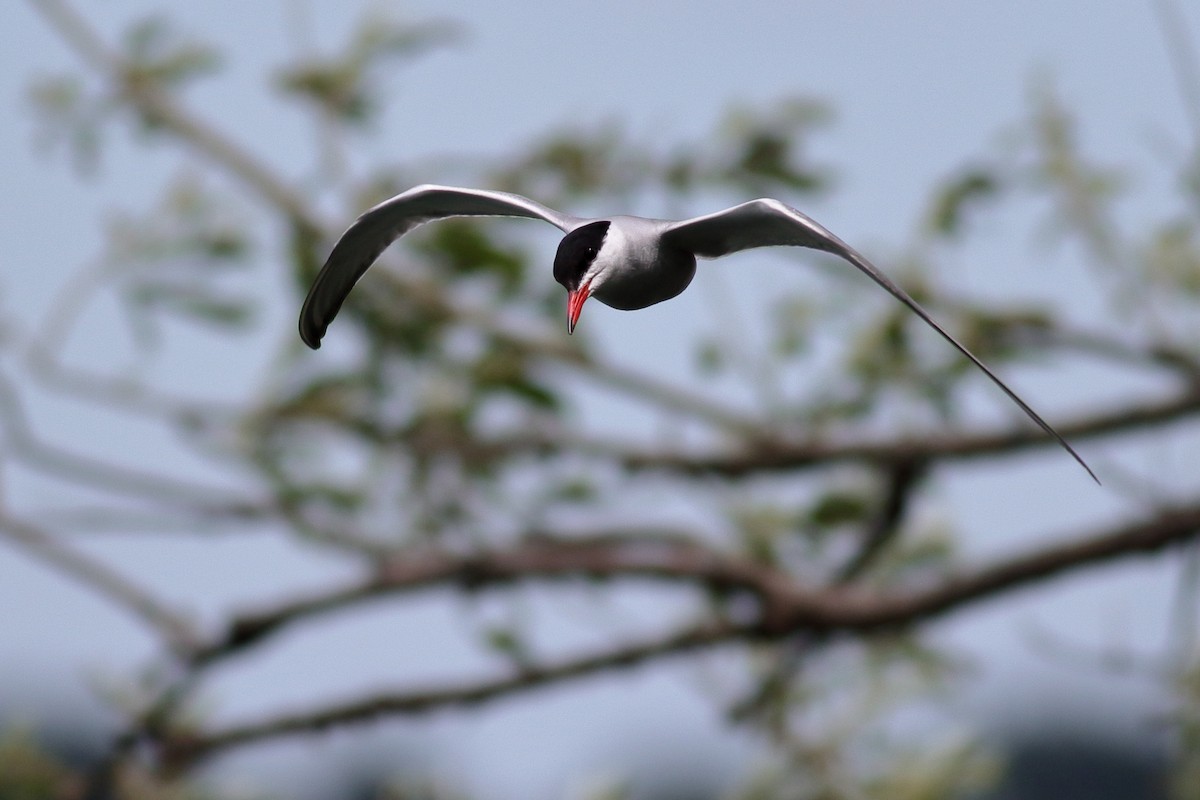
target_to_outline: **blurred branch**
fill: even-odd
[[[233,503],[227,506],[212,505],[190,509],[192,516],[183,517],[174,509],[149,509],[124,507],[106,504],[50,505],[28,509],[27,516],[38,519],[44,524],[64,528],[63,536],[70,538],[75,534],[94,534],[117,533],[124,535],[140,533],[157,536],[173,531],[211,537],[237,529],[264,523],[277,518],[279,511],[278,504],[268,503],[256,506]]]
[[[1154,4],[1157,18],[1175,76],[1176,87],[1179,92],[1182,105],[1190,118],[1194,147],[1200,148],[1200,61],[1193,41],[1188,34],[1189,27],[1188,22],[1179,4],[1170,0],[1158,0]]]
[[[236,410],[213,402],[203,403],[188,398],[169,396],[133,382],[64,365],[60,360],[61,353],[79,317],[95,293],[112,273],[106,264],[92,264],[79,269],[55,294],[47,306],[49,310],[38,329],[31,334],[25,348],[25,362],[31,375],[47,388],[133,413],[172,417],[175,421],[188,424],[219,415],[232,416]]]
[[[185,112],[153,82],[131,70],[122,57],[108,47],[81,15],[66,0],[29,0],[33,5],[72,47],[81,58],[100,74],[112,80],[121,94],[164,128],[169,129],[223,170],[230,172],[296,223],[312,229],[320,229],[321,225],[309,209],[302,196],[240,146],[219,132]]]
[[[457,686],[381,694],[312,712],[281,716],[203,734],[176,734],[164,740],[164,761],[188,766],[235,746],[300,733],[316,732],[343,725],[394,715],[425,713],[445,708],[471,706],[538,687],[588,675],[636,666],[651,660],[717,645],[745,635],[732,623],[717,621],[698,624],[655,639],[564,660],[558,663],[526,669],[506,677]]]
[[[531,579],[611,578],[640,576],[697,583],[716,590],[745,589],[764,597],[785,593],[791,579],[777,570],[712,550],[688,538],[684,533],[649,531],[644,541],[635,530],[575,541],[536,536],[508,550],[465,556],[443,553],[408,554],[387,559],[369,578],[345,587],[293,600],[276,608],[234,617],[221,637],[195,654],[196,662],[212,660],[256,642],[293,622],[374,598],[453,583],[467,590]]]
[[[357,585],[296,601],[272,611],[237,618],[219,643],[197,651],[200,660],[227,654],[294,620],[381,595],[449,582],[474,587],[531,578],[647,576],[753,591],[761,600],[760,612],[747,619],[716,619],[655,639],[523,670],[511,676],[444,688],[382,694],[309,712],[282,716],[202,734],[175,734],[165,741],[170,758],[190,762],[236,745],[289,734],[311,732],[388,715],[415,714],[446,707],[468,705],[602,671],[639,664],[652,659],[735,641],[785,637],[801,632],[855,631],[865,633],[906,627],[1057,575],[1131,554],[1153,552],[1188,539],[1200,532],[1200,504],[1162,513],[1100,533],[1093,533],[966,572],[928,588],[896,592],[867,592],[847,586],[808,591],[774,568],[716,553],[695,544],[657,542],[640,553],[604,544],[539,541],[503,552],[471,557],[435,555],[390,563],[379,574]]]
[[[833,444],[800,442],[793,445],[780,436],[773,444],[758,444],[752,450],[740,449],[732,452],[696,454],[670,451],[662,448],[639,451],[629,448],[620,458],[628,469],[657,469],[693,474],[740,476],[756,473],[822,467],[837,463],[860,461],[883,465],[907,461],[945,462],[986,457],[1044,447],[1054,443],[1039,430],[1022,428],[986,433],[965,433],[961,435],[929,434],[918,438]],[[1083,416],[1066,423],[1056,423],[1056,427],[1065,438],[1074,441],[1107,435],[1132,432],[1150,427],[1178,422],[1200,411],[1200,390],[1189,388],[1172,398],[1156,401],[1142,400],[1112,411]]]
[[[829,442],[795,440],[786,431],[776,431],[772,439],[765,440],[766,429],[749,424],[744,436],[753,438],[726,447],[685,451],[664,446],[644,447],[610,437],[588,436],[554,425],[524,428],[519,432],[481,436],[463,436],[451,442],[443,438],[432,443],[442,452],[451,451],[466,461],[479,464],[489,463],[520,454],[573,453],[612,461],[631,471],[652,470],[690,475],[716,475],[726,477],[747,477],[766,473],[823,469],[834,464],[860,462],[895,471],[907,464],[924,463],[931,466],[1049,447],[1055,443],[1037,430],[1025,427],[954,435],[933,433],[872,440]],[[1055,426],[1069,440],[1084,440],[1184,422],[1200,411],[1200,387],[1189,386],[1173,397],[1157,401],[1139,400],[1122,407],[1077,418]],[[367,420],[345,423],[377,442],[401,442],[417,451],[430,447],[401,430],[387,431]],[[709,420],[708,412],[696,412]]]
[[[168,503],[185,507],[201,515],[209,508],[227,510],[234,507],[253,509],[261,508],[262,503],[253,499],[231,497],[229,491],[205,487],[165,477],[160,474],[137,470],[64,450],[41,441],[32,434],[15,390],[4,377],[0,377],[0,426],[10,458],[54,476],[75,481],[85,485],[151,501],[157,504]]]
[[[1163,343],[1153,343],[1142,346],[1119,340],[1099,332],[1067,329],[1060,326],[1050,329],[1017,330],[1010,337],[1015,344],[1029,347],[1066,349],[1102,358],[1109,361],[1143,368],[1151,366],[1157,366],[1173,372],[1193,384],[1200,383],[1200,360],[1194,355],[1176,347]]]
[[[869,627],[902,624],[948,612],[966,604],[1082,567],[1137,553],[1149,553],[1189,540],[1200,532],[1200,504],[1155,512],[1141,520],[1096,533],[1085,534],[1059,544],[1031,551],[947,580],[938,586],[902,597],[890,597],[887,609],[878,609],[878,615],[866,614]]]
[[[47,389],[108,406],[126,413],[163,417],[185,426],[191,427],[218,418],[229,418],[236,414],[236,408],[212,401],[201,401],[162,393],[134,381],[66,366],[35,343],[27,351],[28,373]]]
[[[1075,350],[1079,352],[1102,357],[1111,361],[1137,367],[1158,366],[1173,372],[1193,384],[1200,384],[1200,360],[1193,354],[1165,343],[1154,343],[1143,346],[1122,342],[1098,332],[1062,329],[1046,332],[1043,336],[1033,335],[1031,344]]]
[[[835,582],[839,584],[849,583],[862,574],[872,563],[899,531],[907,512],[913,492],[927,472],[927,463],[919,461],[903,461],[895,464],[887,475],[887,490],[878,510],[867,529],[857,552],[838,572]]]
[[[471,589],[533,579],[645,577],[688,582],[719,591],[746,590],[762,600],[761,620],[745,625],[744,632],[765,625],[775,636],[802,630],[854,629],[865,630],[904,625],[949,609],[1066,570],[1131,553],[1154,550],[1191,536],[1200,524],[1200,505],[1173,511],[1164,511],[1111,531],[1083,536],[1074,541],[1045,548],[950,578],[937,586],[905,593],[864,591],[850,586],[814,590],[801,587],[791,576],[773,567],[713,550],[696,542],[661,536],[639,543],[635,529],[619,537],[579,542],[538,538],[506,550],[469,556],[434,553],[393,558],[364,580],[288,602],[276,608],[235,617],[220,638],[195,652],[196,662],[211,660],[256,642],[292,622],[382,596],[451,584]]]
[[[106,566],[63,544],[58,537],[36,526],[6,515],[0,515],[0,536],[64,574],[105,597],[126,610],[162,637],[167,646],[179,656],[195,649],[199,640],[198,634],[186,618]]]

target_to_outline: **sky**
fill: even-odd
[[[386,78],[391,103],[379,136],[359,143],[361,164],[447,154],[480,157],[502,153],[550,129],[618,121],[638,139],[692,140],[705,134],[732,104],[760,108],[793,96],[821,98],[837,109],[834,125],[812,141],[816,159],[837,168],[837,192],[804,209],[852,244],[900,251],[922,213],[929,185],[986,148],[1024,112],[1035,80],[1048,76],[1080,121],[1084,150],[1144,174],[1160,165],[1160,143],[1188,141],[1186,121],[1151,2],[980,3],[774,2],[711,3],[626,1],[497,3],[461,0],[397,4],[216,1],[168,7],[178,25],[229,50],[225,73],[188,93],[190,106],[211,120],[235,120],[247,143],[286,174],[295,175],[311,153],[312,138],[247,79],[295,54],[297,40],[332,49],[357,18],[346,8],[382,8],[461,22],[462,41]],[[754,744],[726,730],[705,696],[705,670],[671,665],[527,696],[480,712],[389,728],[466,766],[466,784],[505,788],[487,797],[547,798],[578,790],[575,776],[596,777],[639,742],[675,741],[682,760],[739,769]],[[116,132],[97,176],[84,178],[38,148],[25,97],[31,79],[76,66],[73,58],[26,3],[9,3],[0,14],[0,173],[1,308],[22,324],[38,319],[71,271],[95,253],[113,208],[140,209],[153,201],[174,163],[162,148],[147,150]],[[1174,581],[1171,564],[1151,559],[1099,570],[961,615],[938,626],[937,636],[971,656],[979,673],[960,702],[964,719],[996,728],[1017,724],[1039,706],[1135,735],[1162,699],[1142,684],[1050,662],[1029,645],[1030,632],[1046,626],[1082,640],[1160,646]],[[41,674],[64,696],[82,698],[147,655],[147,641],[135,627],[76,588],[0,545],[0,681],[15,684]],[[454,603],[433,598],[400,620],[378,618],[332,631],[321,643],[288,637],[257,668],[224,677],[216,691],[230,717],[297,698],[273,676],[301,661],[319,666],[294,684],[344,686],[348,676],[319,668],[332,648],[361,648],[364,663],[351,672],[361,680],[383,680],[400,668],[434,676],[440,663],[472,664],[462,642],[439,641],[426,656],[400,653],[378,641],[419,641],[459,620]],[[1121,507],[1072,472],[1078,468],[1056,454],[1012,471],[1007,463],[943,481],[938,496],[952,515],[973,520],[966,553],[977,556],[1013,549],[1046,532],[1019,524],[1028,507],[1066,534]],[[231,599],[254,597],[267,563],[280,588],[330,576],[318,565],[276,543],[199,542],[156,546],[138,538],[87,546],[165,589],[223,581],[223,596],[194,598],[200,614],[212,614]],[[733,265],[700,277],[694,289],[670,303],[633,316],[591,307],[586,312],[605,347],[640,367],[671,372],[690,339],[712,322],[712,299],[733,292],[742,315],[753,316],[780,273],[737,272]],[[1088,276],[1075,253],[1037,264],[1001,230],[988,230],[952,280],[956,288],[990,298],[1086,296]],[[1084,370],[1071,378],[1034,372],[1019,382],[1045,416],[1082,405],[1078,393],[1120,392]],[[60,408],[50,405],[32,411],[42,429],[100,449],[118,447],[121,434],[94,420],[77,429],[59,427]],[[111,41],[128,23],[162,4],[110,0],[86,5],[88,16]],[[1132,226],[1163,211],[1165,191],[1149,176],[1123,221]],[[1184,444],[1151,442],[1139,457],[1186,463]],[[293,765],[306,744],[252,753],[258,764]],[[171,373],[181,385],[223,388],[194,363]],[[315,745],[322,754],[354,749],[362,740],[345,734]],[[259,366],[249,362],[222,365],[230,389]],[[583,414],[602,421],[615,410],[600,399],[583,402]],[[273,313],[290,332],[294,298],[283,298]],[[143,443],[149,458],[179,459],[168,444]],[[1187,32],[1200,43],[1200,12],[1188,9]],[[641,602],[670,603],[651,592]],[[1104,465],[1103,451],[1084,454]]]

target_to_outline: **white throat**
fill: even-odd
[[[596,257],[584,275],[583,283],[590,283],[593,294],[602,285],[621,272],[622,268],[628,266],[629,246],[627,235],[614,223],[609,225]]]

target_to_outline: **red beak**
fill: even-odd
[[[575,328],[584,303],[590,295],[590,283],[583,285],[576,290],[568,292],[567,305],[567,311],[568,333],[572,334]]]

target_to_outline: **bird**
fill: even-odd
[[[684,291],[695,276],[698,259],[716,259],[748,249],[773,246],[798,246],[831,253],[853,265],[912,311],[987,375],[1025,414],[1060,445],[1099,484],[1099,478],[1072,446],[982,361],[938,323],[914,298],[854,249],[810,217],[780,201],[767,198],[754,199],[714,213],[683,220],[665,220],[626,215],[582,218],[559,212],[523,196],[502,191],[423,184],[401,193],[363,212],[339,238],[308,292],[300,313],[299,332],[304,343],[315,350],[356,282],[391,243],[421,224],[453,217],[501,216],[540,219],[563,231],[553,264],[553,278],[567,290],[567,332],[573,334],[585,302],[591,298],[618,310],[638,310],[674,298]]]

